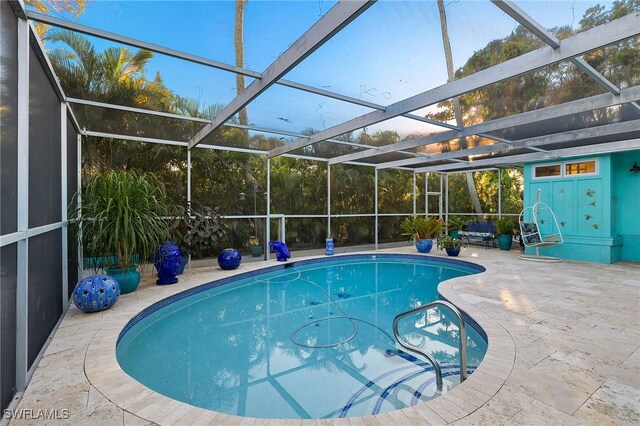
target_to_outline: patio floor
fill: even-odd
[[[125,424],[305,425],[309,424],[358,425],[397,424],[640,424],[640,264],[622,262],[612,265],[569,262],[547,264],[520,261],[515,250],[507,252],[479,247],[466,247],[459,258],[486,266],[486,273],[453,279],[439,285],[441,294],[472,316],[488,333],[489,348],[484,361],[469,379],[442,397],[401,410],[369,417],[326,420],[269,420],[236,417],[192,407],[152,392],[122,372],[115,359],[115,340],[125,323],[146,306],[180,291],[230,274],[212,266],[188,270],[176,285],[159,287],[152,284],[154,278],[148,273],[137,292],[123,296],[111,310],[85,315],[72,306],[59,327],[17,409],[27,410],[68,410],[68,419],[51,421],[50,424]],[[244,263],[236,272],[245,272],[276,262]],[[399,253],[416,253],[411,246],[380,251]],[[42,420],[15,420],[11,424],[45,424]],[[294,252],[294,260],[300,260],[303,252]]]

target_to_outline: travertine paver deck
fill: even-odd
[[[149,304],[183,290],[231,274],[212,267],[189,271],[173,286],[154,286],[150,275],[135,293],[123,296],[111,310],[94,314],[82,314],[73,307],[69,310],[41,362],[18,408],[35,412],[39,409],[69,410],[69,419],[49,422],[54,424],[119,425],[149,424],[282,425],[333,424],[338,425],[421,424],[640,424],[640,263],[606,265],[572,262],[549,264],[525,262],[517,259],[517,251],[503,252],[495,249],[465,248],[460,259],[476,262],[488,268],[485,273],[451,280],[441,284],[438,291],[476,319],[489,335],[489,347],[486,358],[468,380],[442,397],[402,410],[369,417],[326,420],[273,420],[242,418],[204,410],[171,400],[144,387],[121,371],[115,359],[115,339],[126,322]],[[242,265],[238,272],[264,267],[265,263]],[[45,424],[41,421],[14,420],[11,424]],[[414,253],[412,248],[389,250]]]

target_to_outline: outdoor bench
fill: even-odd
[[[491,246],[495,247],[496,233],[494,225],[488,222],[469,222],[463,230],[459,232],[459,236],[466,241],[467,244],[478,243],[483,243],[487,249]]]

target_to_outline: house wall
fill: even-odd
[[[635,161],[640,166],[640,150],[629,152],[619,153],[612,155],[613,168],[614,172],[614,194],[617,205],[617,214],[615,218],[617,225],[618,231],[622,239],[622,260],[640,262],[640,173],[631,173],[629,170]]]
[[[541,248],[539,254],[569,259],[602,263],[612,263],[622,260],[640,261],[640,174],[629,173],[629,169],[633,163],[632,159],[640,156],[640,150],[631,152],[583,157],[527,164],[525,166],[525,183],[524,206],[531,206],[536,200],[536,194],[540,189],[540,201],[549,205],[555,214],[564,244]],[[564,163],[569,161],[598,159],[598,170],[596,175],[576,175],[535,179],[533,175],[534,167],[538,165]],[[550,217],[539,227],[543,234],[553,232],[554,226]],[[526,248],[526,254],[535,254],[535,248]]]

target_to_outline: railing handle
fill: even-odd
[[[399,336],[398,325],[400,319],[418,312],[432,308],[438,305],[445,306],[451,310],[458,319],[459,329],[460,377],[461,382],[467,379],[467,361],[466,338],[466,324],[460,312],[455,306],[448,302],[441,300],[436,300],[417,307],[399,314],[394,318],[393,327],[394,336],[401,346],[409,350],[419,353],[429,360],[434,366],[436,373],[436,379],[438,386],[438,390],[442,390],[442,383],[441,370],[438,363],[432,356],[421,349],[411,345],[406,342]]]

